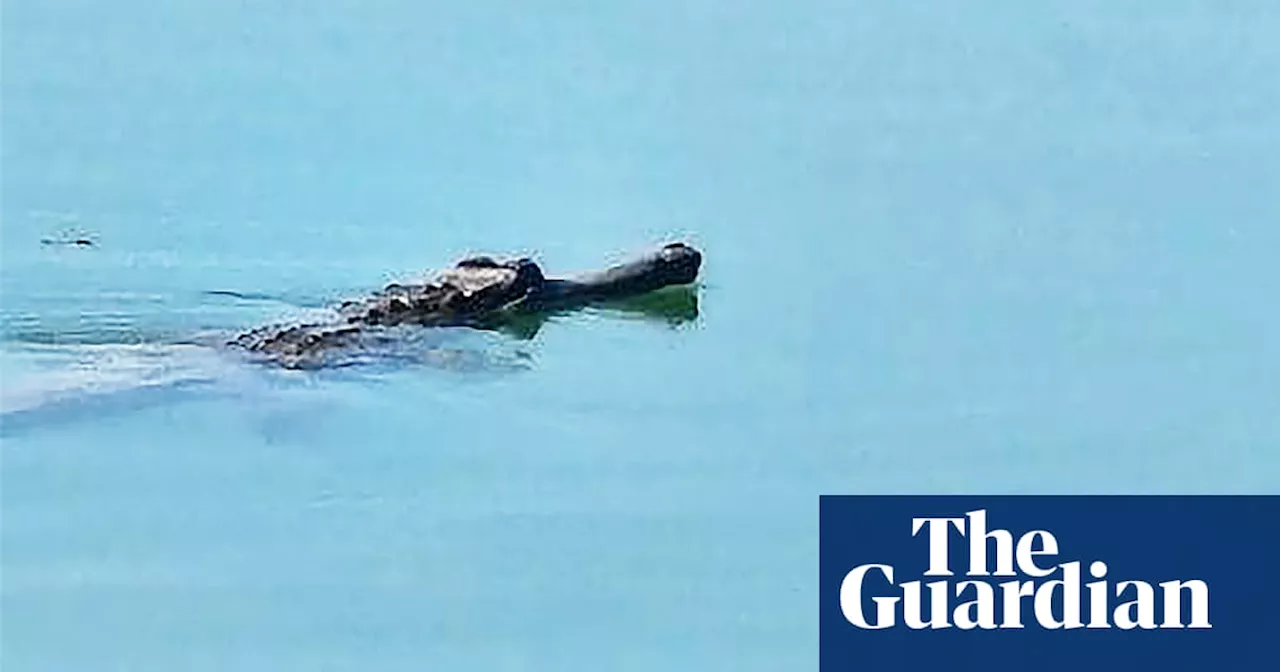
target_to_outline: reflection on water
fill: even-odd
[[[605,301],[558,311],[515,311],[495,317],[490,321],[483,324],[482,328],[492,329],[525,340],[533,339],[544,325],[558,317],[581,312],[589,312],[606,317],[648,321],[678,327],[696,321],[699,315],[699,286],[695,284],[669,287],[642,295]]]

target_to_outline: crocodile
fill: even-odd
[[[696,281],[702,261],[701,252],[678,241],[635,260],[599,271],[569,278],[548,278],[536,262],[526,257],[499,261],[487,256],[469,256],[425,283],[405,284],[393,283],[367,297],[343,302],[334,309],[332,319],[304,324],[264,326],[242,334],[228,343],[262,360],[290,368],[316,368],[332,360],[331,353],[376,347],[394,336],[396,327],[465,327],[492,329],[519,324],[521,320],[604,302],[615,302],[673,286],[690,285]]]

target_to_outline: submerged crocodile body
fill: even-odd
[[[387,328],[409,325],[428,327],[461,326],[491,328],[516,315],[547,312],[641,295],[668,286],[694,283],[701,265],[701,253],[682,243],[672,243],[649,255],[606,270],[567,279],[547,278],[536,263],[527,258],[499,262],[489,257],[474,257],[462,260],[430,282],[419,284],[393,284],[368,297],[337,306],[335,319],[321,323],[263,327],[241,335],[229,344],[240,347],[263,359],[291,368],[308,368],[323,365],[329,352],[368,347],[389,337]]]

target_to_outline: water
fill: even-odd
[[[817,495],[821,493],[1276,492],[1280,484],[1280,344],[1275,258],[1280,212],[1280,10],[1265,2],[869,3],[550,2],[532,6],[498,3],[10,0],[3,11],[3,658],[5,670],[815,669]],[[478,251],[536,254],[550,270],[589,269],[671,239],[688,239],[707,253],[696,321],[677,324],[594,311],[552,319],[531,339],[450,330],[425,339],[423,362],[303,374],[252,368],[205,344],[237,329],[289,318]],[[40,245],[69,229],[93,236],[94,248]]]

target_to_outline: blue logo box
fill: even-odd
[[[820,669],[824,672],[855,670],[1226,670],[1277,669],[1280,649],[1280,496],[823,496],[820,500]]]

